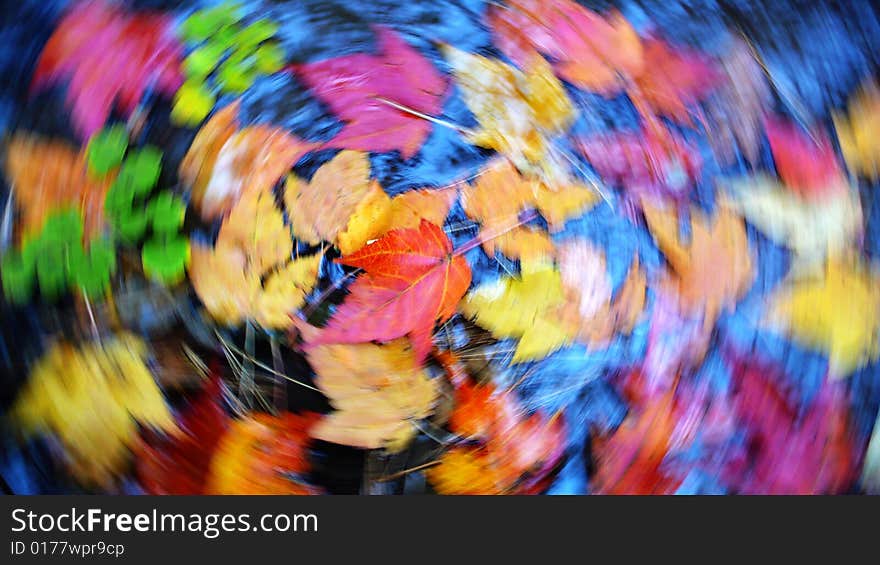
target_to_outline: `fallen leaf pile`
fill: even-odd
[[[875,20],[866,0],[841,3],[672,2],[540,0],[229,2],[91,0],[72,2],[24,0],[5,6],[0,31],[7,47],[0,58],[0,287],[0,411],[4,417],[0,483],[15,493],[286,494],[346,493],[531,494],[845,494],[880,491],[880,204],[880,98]]]

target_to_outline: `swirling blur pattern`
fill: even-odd
[[[305,494],[827,494],[880,493],[880,203],[875,197],[880,179],[880,13],[875,2],[816,0],[413,0],[23,0],[4,3],[0,28],[0,126],[2,130],[2,287],[0,480],[8,493]]]

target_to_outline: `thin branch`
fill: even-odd
[[[473,130],[458,125],[442,119],[434,117],[385,98],[376,96],[372,99],[390,106],[403,112],[458,132],[466,136],[473,136]]]

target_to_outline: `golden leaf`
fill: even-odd
[[[849,102],[847,115],[834,113],[833,118],[842,152],[847,164],[852,171],[875,181],[880,177],[880,88],[875,84],[869,84],[862,87],[856,95]]]
[[[561,133],[573,123],[576,112],[561,83],[553,73],[552,68],[540,55],[534,54],[524,72],[496,60],[467,53],[445,44],[442,51],[453,72],[465,102],[479,123],[480,129],[470,136],[471,143],[483,147],[494,149],[511,160],[519,170],[546,179],[567,178],[563,166],[552,152],[550,138]]]
[[[107,487],[122,472],[129,458],[131,447],[137,442],[139,425],[166,431],[174,430],[175,424],[161,391],[145,363],[147,353],[145,344],[133,335],[121,334],[98,344],[75,346],[62,342],[56,344],[35,364],[28,381],[11,410],[12,416],[26,434],[50,433],[58,436],[73,475],[85,485]]]
[[[249,192],[243,195],[222,225],[214,248],[193,244],[189,275],[197,294],[213,318],[223,324],[236,325],[250,318],[267,329],[286,329],[292,325],[290,315],[301,306],[315,283],[322,255],[302,257],[291,261],[292,243],[288,229],[271,193]]]
[[[847,261],[840,257],[831,257],[821,272],[812,277],[796,280],[782,286],[771,299],[768,309],[767,321],[789,332],[795,340],[810,348],[825,352],[829,358],[829,370],[832,377],[843,378],[880,356],[880,342],[878,336],[880,313],[880,274],[855,261]]]

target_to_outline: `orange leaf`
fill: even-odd
[[[437,356],[455,387],[455,407],[449,422],[450,429],[466,442],[478,442],[475,447],[469,443],[451,448],[440,459],[440,464],[427,471],[426,475],[437,491],[446,494],[533,494],[541,490],[549,474],[561,458],[564,446],[564,428],[561,421],[555,417],[548,419],[539,413],[527,417],[509,391],[498,392],[492,384],[474,385],[458,376],[465,370],[453,354],[445,352]]]
[[[705,329],[712,325],[723,309],[730,309],[749,289],[754,278],[754,270],[743,220],[725,205],[719,206],[714,219],[708,219],[699,209],[691,208],[691,234],[689,243],[682,242],[679,236],[679,225],[676,212],[653,207],[644,199],[642,204],[649,229],[657,244],[666,257],[669,267],[665,284],[677,293],[680,306],[685,313],[692,315],[702,314]]]
[[[263,414],[254,414],[244,419],[233,421],[231,426],[221,439],[212,462],[206,486],[206,494],[297,495],[314,494],[317,490],[296,477],[306,474],[311,469],[306,446],[309,437],[308,432],[313,419],[288,413],[278,416]]]
[[[642,99],[655,111],[683,123],[690,123],[687,105],[695,102],[705,94],[716,83],[716,71],[707,58],[693,51],[674,49],[666,42],[657,38],[650,38],[644,41],[645,71],[635,79],[635,88],[630,90],[638,107]]]
[[[230,210],[245,192],[269,192],[275,184],[296,162],[300,157],[313,148],[316,144],[305,142],[278,128],[264,125],[246,127],[237,131],[237,102],[216,113],[201,129],[181,163],[180,178],[192,187],[193,202],[203,219],[210,220],[220,217]]]
[[[554,229],[560,229],[568,219],[579,216],[599,201],[596,194],[584,186],[576,184],[562,185],[553,190],[541,182],[523,178],[510,162],[502,161],[491,165],[477,180],[476,184],[469,186],[462,191],[462,205],[467,216],[481,224],[481,234],[484,239],[483,247],[490,256],[494,255],[496,247],[507,257],[519,259],[537,259],[543,256],[551,256],[554,251],[552,242],[545,232],[536,228],[525,226],[510,228],[518,222],[521,213],[530,209],[537,209]]]
[[[22,227],[24,236],[38,232],[48,214],[60,208],[75,208],[83,213],[86,237],[97,234],[104,228],[104,203],[106,195],[116,175],[115,171],[102,179],[94,179],[89,175],[86,154],[61,141],[44,139],[27,135],[16,135],[9,143],[6,162],[6,175],[15,190],[15,200],[22,213]]]

